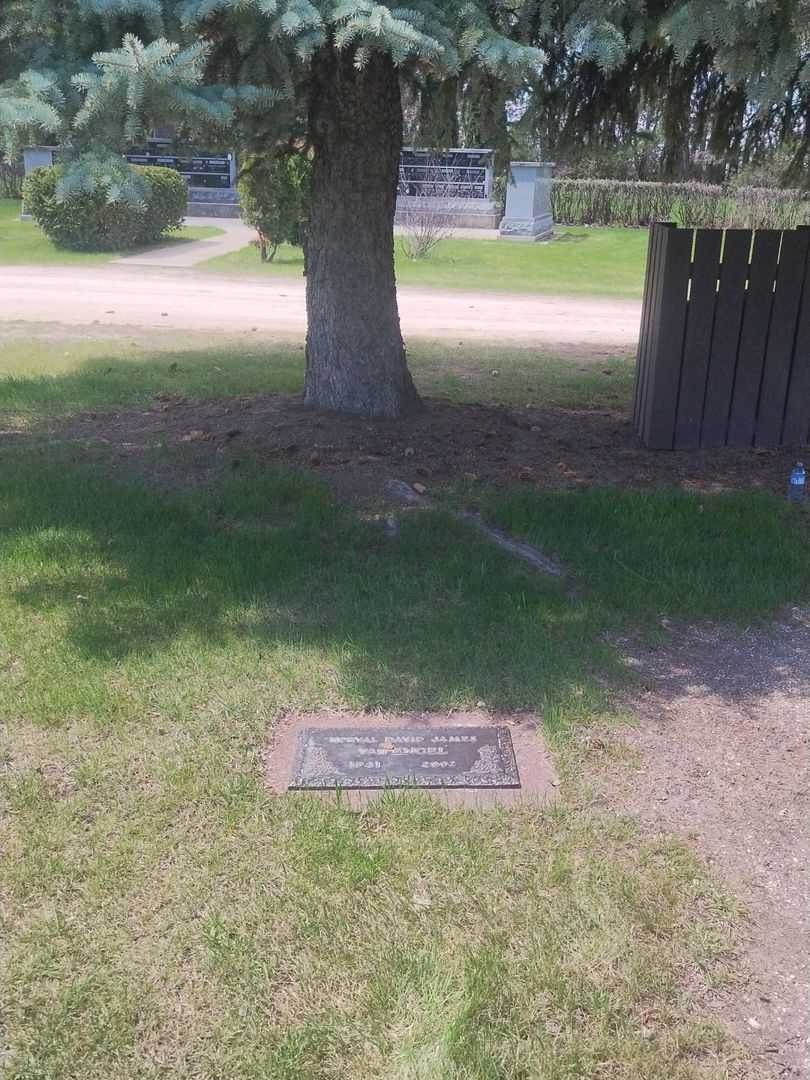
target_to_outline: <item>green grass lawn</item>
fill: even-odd
[[[633,298],[641,298],[647,247],[647,230],[571,227],[558,229],[553,240],[534,244],[492,240],[451,239],[442,241],[428,258],[419,260],[406,259],[397,243],[397,281],[404,285],[439,288],[561,295],[598,295]],[[303,256],[301,250],[286,246],[280,248],[274,262],[261,264],[256,247],[248,246],[239,251],[204,262],[198,269],[225,272],[300,276],[303,272]]]
[[[115,367],[116,343],[50,342],[50,353],[22,342],[0,360],[9,376],[0,395],[0,438],[0,769],[4,976],[4,1076],[11,1080],[493,1080],[696,1080],[731,1076],[738,1052],[684,988],[723,981],[733,963],[734,905],[686,848],[593,808],[582,782],[578,729],[612,708],[607,684],[626,680],[606,632],[650,626],[661,616],[754,619],[810,595],[810,550],[798,514],[769,496],[612,492],[494,494],[484,508],[491,519],[560,552],[581,588],[527,571],[442,511],[405,517],[398,538],[335,503],[315,480],[246,460],[205,487],[167,494],[123,473],[116,446],[58,442],[58,422],[73,412],[143,402],[172,380],[177,393],[235,395],[253,392],[262,363],[281,387],[300,382],[300,357],[290,349],[273,361],[226,352],[132,347]],[[536,709],[557,754],[564,779],[560,799],[548,810],[448,811],[419,796],[384,798],[359,815],[313,799],[270,796],[261,782],[264,740],[285,711],[320,707],[465,708],[483,701],[491,710]],[[177,465],[182,450],[156,449]]]
[[[681,987],[688,971],[719,979],[727,962],[732,910],[691,854],[674,842],[643,839],[631,824],[589,810],[570,785],[554,809],[476,814],[444,811],[418,797],[383,801],[361,816],[314,802],[268,796],[261,784],[263,739],[283,709],[334,706],[532,708],[541,710],[564,759],[565,733],[605,707],[597,675],[617,672],[603,636],[612,584],[573,606],[559,583],[530,575],[440,513],[409,520],[396,542],[335,506],[319,487],[285,473],[255,468],[197,495],[170,497],[108,477],[104,459],[76,446],[64,451],[6,452],[0,520],[0,710],[5,720],[3,794],[7,1076],[92,1080],[174,1077],[448,1078],[614,1076],[628,1080],[723,1076],[731,1049],[691,1006]],[[657,588],[660,538],[692,526],[696,500],[648,496],[642,515],[623,504],[630,532],[620,544],[603,509],[583,498],[559,546],[574,565],[592,542],[638,551],[651,521],[658,539],[634,569],[652,582],[642,608],[692,614],[694,589],[709,613],[724,582],[766,576],[768,601],[793,598],[808,585],[797,538],[773,500],[717,499],[700,519],[713,558]],[[725,535],[743,527],[740,543],[726,556]],[[566,515],[566,496],[541,506]],[[749,611],[761,611],[762,593],[749,592]]]
[[[406,259],[397,243],[397,278],[401,284],[421,287],[566,295],[598,295],[637,298],[641,296],[647,243],[647,230],[592,228],[560,228],[552,241],[532,245],[495,240],[445,239],[426,260]],[[76,253],[56,249],[34,222],[19,220],[19,201],[0,199],[0,265],[92,265],[109,261],[120,253]],[[197,268],[206,271],[300,276],[303,272],[302,250],[282,245],[273,263],[262,264],[254,246],[206,261]],[[176,235],[162,243],[181,243],[217,235],[222,231],[214,227],[185,227]]]
[[[10,199],[0,199],[0,265],[93,265],[107,262],[125,252],[88,253],[65,251],[55,247],[33,220],[20,220],[20,202]],[[203,239],[218,235],[223,231],[215,227],[202,226],[196,227],[184,226],[181,230],[160,242],[160,246],[167,244],[181,244],[197,239]]]
[[[214,346],[204,335],[182,334],[153,340],[126,337],[100,341],[89,338],[6,338],[0,360],[0,410],[19,424],[28,424],[44,414],[68,414],[83,408],[105,408],[150,402],[157,393],[171,392],[197,398],[231,397],[268,392],[294,393],[303,389],[304,358],[302,345],[257,341],[254,335],[221,340]],[[416,341],[409,349],[409,362],[423,393],[462,402],[493,401],[511,404],[535,400],[567,407],[585,406],[597,403],[622,408],[630,402],[634,365],[627,355],[584,361],[523,348]]]

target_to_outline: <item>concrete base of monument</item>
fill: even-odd
[[[512,219],[505,217],[500,221],[499,235],[501,239],[513,241],[536,242],[550,239],[553,234],[553,218],[549,212],[540,216],[527,219]]]
[[[423,224],[427,220],[434,219],[438,227],[443,230],[464,229],[497,230],[502,215],[500,209],[492,199],[486,198],[421,197],[402,195],[397,195],[395,224],[400,227],[405,227],[411,224]]]
[[[527,713],[495,714],[480,710],[437,713],[415,712],[404,713],[327,711],[288,714],[273,728],[264,753],[265,782],[270,791],[289,797],[316,797],[338,802],[351,809],[360,809],[376,798],[422,793],[449,807],[484,809],[499,806],[542,805],[556,798],[559,780],[536,717]],[[482,763],[493,760],[501,753],[500,766],[488,772]],[[457,765],[462,771],[443,775],[435,770]]]

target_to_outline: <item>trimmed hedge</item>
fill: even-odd
[[[63,200],[57,200],[57,185],[64,171],[60,165],[36,169],[24,182],[24,207],[57,247],[79,251],[109,251],[128,250],[156,242],[166,233],[179,228],[186,213],[187,187],[184,178],[171,168],[132,166],[146,181],[145,201],[140,206],[122,201],[108,202],[106,189],[99,184],[93,192],[73,193]]]
[[[747,187],[732,188],[695,182],[683,183],[645,182],[589,179],[554,179],[552,186],[552,208],[555,221],[564,224],[644,227],[656,221],[671,221],[683,227],[731,227],[784,229],[810,223],[810,194],[802,191]]]

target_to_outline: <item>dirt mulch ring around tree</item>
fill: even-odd
[[[643,680],[644,692],[626,701],[638,724],[603,732],[605,740],[619,739],[635,753],[636,767],[604,767],[592,778],[598,806],[642,820],[646,830],[678,836],[697,850],[742,902],[747,917],[741,927],[740,983],[707,996],[701,1004],[753,1051],[756,1067],[772,1077],[810,1079],[810,610],[796,609],[777,624],[742,632],[706,626],[672,633],[672,641],[652,649],[629,640],[616,642],[629,664]],[[601,733],[590,731],[585,739],[599,738]]]
[[[432,489],[452,485],[508,487],[520,483],[543,489],[586,486],[675,487],[708,492],[757,488],[783,493],[795,451],[650,451],[641,446],[625,413],[605,408],[575,410],[537,405],[511,407],[488,404],[459,404],[432,399],[418,416],[398,421],[372,421],[305,409],[299,397],[279,395],[197,402],[166,394],[149,407],[77,416],[50,429],[52,438],[106,442],[136,471],[145,470],[152,480],[170,487],[205,482],[211,473],[251,458],[305,469],[321,477],[341,500],[354,503],[379,500],[385,478],[394,477]],[[170,463],[146,458],[144,453],[162,444],[187,448],[181,459]]]

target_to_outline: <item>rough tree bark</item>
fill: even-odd
[[[402,127],[402,110],[397,70],[388,56],[373,52],[362,69],[356,69],[354,49],[337,50],[326,44],[313,63],[313,83],[310,104],[310,132],[314,149],[311,213],[307,254],[307,335],[305,403],[346,413],[396,418],[416,409],[420,402],[408,370],[400,327],[395,286],[393,229]]]

